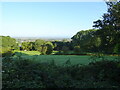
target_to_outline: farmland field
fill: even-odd
[[[89,58],[91,58],[91,56],[86,56],[88,55],[83,56],[77,55],[39,55],[40,53],[36,51],[20,51],[15,55],[19,54],[19,52],[21,52],[21,56],[24,58],[29,58],[27,59],[33,60],[39,62],[49,62],[53,60],[54,60],[57,65],[62,65],[63,64],[68,60],[70,60],[71,64],[87,64],[91,62],[92,61],[94,60]],[[117,57],[115,56],[104,56],[105,59],[107,59],[111,60]],[[98,60],[102,60],[102,58],[98,58],[97,60],[100,61]]]

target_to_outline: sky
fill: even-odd
[[[102,18],[102,15],[107,12],[107,7],[105,3],[106,2],[2,2],[1,8],[2,12],[2,21],[0,35],[15,37],[50,37],[55,38],[59,37],[66,38],[70,38],[74,35],[79,31],[83,30],[92,29],[93,23],[93,21],[95,21]]]

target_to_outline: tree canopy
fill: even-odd
[[[96,32],[96,35],[100,37],[101,41],[100,50],[106,53],[111,53],[115,50],[114,49],[116,46],[120,41],[120,1],[116,2],[106,2],[107,6],[108,6],[108,10],[106,14],[105,12],[101,21],[100,19],[96,21],[95,20],[93,27],[100,29]]]
[[[97,44],[95,43],[101,42],[96,38],[98,37],[95,37],[94,33],[98,30],[93,29],[89,29],[91,30],[87,30],[83,31],[83,30],[78,32],[78,33],[71,38],[72,40],[73,47],[75,47],[75,48],[79,46],[82,51],[89,51]],[[93,41],[94,41],[94,42],[93,43]]]
[[[11,36],[0,36],[0,37],[2,40],[2,42],[0,46],[0,49],[2,53],[7,52],[7,51],[12,50],[19,49],[18,44],[15,39],[10,37]]]

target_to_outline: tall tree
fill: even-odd
[[[102,16],[103,18],[102,20],[98,20],[94,22],[94,26],[92,27],[98,28],[100,29],[96,32],[96,35],[100,37],[101,39],[101,47],[100,45],[101,51],[104,51],[106,53],[112,53],[116,44],[118,44],[119,41],[120,43],[120,1],[117,2],[106,2],[107,6],[108,6],[108,10],[107,13],[106,13]]]
[[[88,30],[83,31],[83,30],[79,32],[71,38],[72,40],[73,47],[80,46],[81,51],[90,51],[92,47],[93,48],[95,45],[94,44],[98,43],[97,40],[98,42],[97,38],[95,41],[96,36],[95,38],[94,33],[98,30],[92,29]],[[94,43],[93,41],[94,38]]]

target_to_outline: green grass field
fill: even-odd
[[[16,52],[21,52],[24,56],[24,54],[31,55],[40,55],[40,52],[36,51],[13,51]]]
[[[33,60],[39,62],[49,62],[53,60],[54,60],[56,64],[60,65],[64,64],[67,60],[70,60],[72,65],[75,64],[87,64],[93,61],[91,58],[90,60],[91,56],[87,56],[86,54],[86,56],[74,55],[40,55],[40,53],[36,51],[17,51],[18,53],[16,54],[19,54],[19,52],[23,53],[20,55],[24,58],[27,58],[31,60]],[[117,57],[114,56],[104,56],[104,58],[111,60],[112,60]],[[98,58],[97,61],[102,60],[102,58]]]

